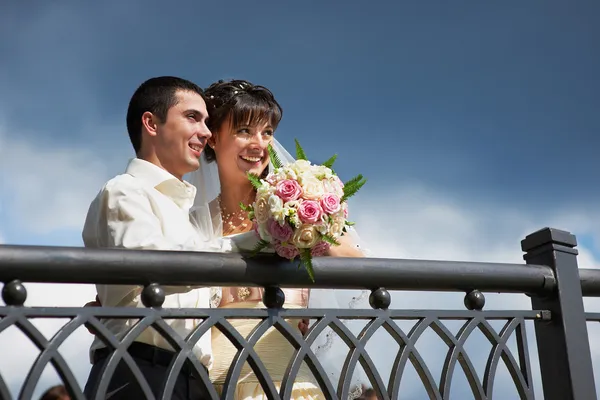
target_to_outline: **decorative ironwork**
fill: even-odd
[[[313,264],[318,283],[313,283],[303,271],[276,258],[264,256],[248,259],[238,254],[199,253],[15,246],[0,246],[0,281],[6,282],[1,292],[6,307],[0,307],[0,333],[13,326],[25,334],[40,351],[19,392],[18,398],[31,399],[40,376],[49,363],[55,368],[73,399],[84,399],[83,391],[57,348],[80,326],[90,327],[112,352],[108,357],[98,385],[95,389],[97,399],[104,398],[111,378],[121,361],[128,366],[147,398],[154,398],[149,386],[127,349],[144,330],[153,328],[176,350],[159,398],[169,399],[179,373],[188,363],[206,387],[211,398],[232,399],[243,367],[247,362],[269,399],[289,398],[302,364],[307,364],[327,399],[346,399],[352,390],[351,377],[359,366],[365,371],[370,384],[381,399],[396,399],[400,395],[402,379],[409,361],[416,371],[430,399],[448,399],[456,369],[463,371],[475,399],[491,399],[499,365],[505,365],[521,399],[534,399],[525,321],[534,321],[545,400],[590,399],[596,396],[586,321],[600,321],[600,313],[584,313],[582,296],[600,296],[600,271],[578,269],[575,237],[567,232],[546,228],[529,236],[521,242],[527,264],[498,264],[408,260],[316,258]],[[34,282],[124,284],[144,286],[141,297],[146,308],[89,307],[79,308],[23,308],[28,293],[21,281]],[[161,285],[260,286],[265,288],[263,299],[266,309],[162,309],[165,295]],[[373,309],[285,309],[285,296],[280,287],[358,288],[372,290],[368,301]],[[237,350],[220,395],[211,383],[209,375],[192,351],[193,345],[211,329],[219,329]],[[465,311],[413,310],[390,310],[391,298],[389,290],[455,291],[465,293]],[[294,348],[279,391],[254,346],[274,327]],[[327,330],[336,333],[348,347],[339,382],[331,382],[313,350],[316,340]],[[380,330],[385,330],[398,346],[389,378],[386,382],[365,347]],[[486,291],[526,293],[531,297],[533,311],[483,311]],[[417,348],[417,341],[431,330],[447,347],[443,368],[437,381]],[[474,332],[480,332],[491,345],[484,372],[479,376],[465,345]],[[30,321],[34,318],[65,318],[70,320],[49,340]],[[138,319],[120,341],[102,324],[102,319]],[[190,318],[203,321],[185,338],[180,337],[165,320]],[[232,319],[253,319],[258,323],[246,338],[235,329]],[[303,318],[315,320],[304,337],[287,320]],[[365,320],[365,327],[355,336],[345,323],[350,320]],[[5,380],[0,375],[0,397],[10,399],[10,392]],[[464,321],[454,335],[446,325],[448,320]],[[404,320],[417,321],[407,332],[398,323]],[[516,338],[516,354],[508,346],[509,338]],[[491,321],[504,321],[502,329],[494,329]]]
[[[485,296],[478,290],[474,290],[469,292],[465,296],[464,301],[465,307],[469,310],[477,310],[479,311],[483,309],[485,305]]]
[[[141,299],[143,304],[147,307],[152,307],[156,308],[161,307],[164,302],[165,298],[165,294],[163,288],[159,285],[153,282],[152,284],[145,286],[141,293]]]
[[[27,291],[26,289],[19,280],[12,280],[4,285],[2,292],[2,298],[6,305],[20,306],[23,305],[26,300],[27,296]]]
[[[115,351],[109,358],[100,384],[96,389],[96,398],[104,398],[111,377],[121,359],[128,365],[148,399],[154,398],[148,385],[134,361],[127,352],[127,348],[143,330],[153,327],[175,348],[176,354],[161,397],[167,399],[174,387],[176,377],[186,360],[190,361],[214,399],[232,397],[244,363],[248,362],[267,395],[275,399],[290,398],[293,383],[303,361],[307,365],[327,398],[348,398],[352,374],[360,363],[370,379],[370,383],[381,399],[397,399],[400,393],[403,372],[409,360],[417,372],[430,399],[445,399],[449,397],[453,373],[457,366],[463,370],[476,400],[491,398],[498,364],[504,362],[522,399],[533,399],[532,381],[525,330],[525,320],[540,319],[540,311],[496,311],[372,310],[204,309],[134,309],[99,307],[75,308],[44,308],[0,307],[0,332],[15,324],[41,351],[30,371],[19,394],[19,398],[32,398],[34,389],[46,365],[52,363],[74,399],[84,399],[82,391],[58,349],[67,337],[82,325],[88,324],[94,328],[97,336]],[[196,341],[212,327],[219,329],[238,350],[230,368],[221,397],[213,387],[207,374],[193,354],[191,348]],[[295,349],[288,365],[280,391],[277,390],[254,346],[271,326],[278,330]],[[330,381],[311,348],[317,338],[327,328],[333,329],[348,346],[348,354],[343,366],[340,382]],[[386,330],[399,347],[389,379],[386,383],[364,347],[379,329]],[[415,345],[426,330],[431,328],[448,347],[439,385]],[[465,342],[475,330],[480,330],[492,346],[487,359],[483,380],[479,379],[469,355],[464,348]],[[41,317],[71,319],[50,340],[46,339],[28,319]],[[99,321],[106,318],[140,318],[139,322],[120,341]],[[187,338],[182,338],[163,320],[190,318],[203,320]],[[259,322],[247,339],[242,337],[228,320],[237,318],[255,319]],[[287,319],[309,318],[317,321],[303,338]],[[359,334],[355,336],[344,324],[342,320],[359,319],[369,321]],[[464,320],[464,324],[455,336],[444,324],[445,320]],[[414,320],[418,322],[407,333],[397,325],[396,320]],[[518,354],[513,354],[506,344],[511,335],[515,335],[518,343]],[[504,326],[499,333],[489,324],[490,320],[505,320]],[[8,388],[0,382],[0,395],[9,400]]]
[[[265,288],[263,295],[263,303],[266,307],[271,309],[278,308],[282,308],[284,304],[285,300],[285,295],[283,291],[279,287],[273,286],[269,286]]]
[[[391,303],[391,297],[389,293],[386,289],[382,288],[377,289],[373,290],[369,297],[369,303],[373,309],[388,309]]]

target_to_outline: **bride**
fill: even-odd
[[[256,196],[246,174],[249,171],[263,177],[270,171],[269,156],[266,148],[270,143],[284,163],[293,161],[292,156],[273,138],[283,112],[273,95],[266,87],[256,86],[244,80],[220,81],[212,85],[205,91],[209,114],[207,125],[213,134],[201,158],[200,169],[190,175],[189,182],[197,186],[197,195],[192,213],[201,234],[207,241],[211,241],[214,251],[234,252],[253,248],[257,240],[251,222],[240,208],[240,203],[251,204]],[[294,350],[290,343],[273,327],[263,335],[254,348],[264,364],[279,391],[287,365]],[[332,290],[283,289],[286,297],[285,308],[348,308],[364,299],[366,291],[341,303]],[[263,289],[254,287],[231,287],[213,290],[213,308],[265,308],[262,302]],[[215,361],[210,373],[211,379],[218,391],[222,391],[222,386],[237,350],[216,327],[212,330],[212,349],[218,349],[215,353]],[[348,350],[345,346],[339,347],[335,351],[346,350],[342,353],[334,353],[335,344],[329,327],[326,335],[318,338],[319,343],[315,343],[316,354],[328,374],[334,378],[332,383],[336,388],[341,366]],[[296,400],[315,400],[325,398],[305,362],[298,373],[293,386],[291,398]],[[257,378],[246,362],[236,387],[235,400],[261,400],[267,398]],[[364,257],[355,235],[346,235],[341,238],[341,246],[332,246],[328,255],[337,257]],[[255,319],[234,319],[229,321],[246,338],[259,321]],[[353,384],[360,394],[360,384],[368,383],[366,377],[354,375]],[[307,321],[287,321],[301,332]]]

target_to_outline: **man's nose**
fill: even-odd
[[[198,136],[203,138],[208,139],[212,136],[212,134],[208,127],[207,127],[205,123],[202,123],[202,125],[199,131]]]

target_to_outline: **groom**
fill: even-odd
[[[136,155],[129,163],[124,173],[113,178],[106,183],[90,206],[82,234],[85,246],[95,248],[113,248],[200,251],[202,244],[189,218],[189,210],[195,200],[196,188],[183,180],[184,175],[199,168],[199,158],[211,133],[206,125],[207,109],[202,90],[192,82],[176,77],[156,77],[146,81],[137,89],[130,100],[127,116],[127,130]],[[174,354],[173,349],[162,336],[153,329],[146,329],[127,349],[157,397],[169,372],[167,368]],[[166,295],[163,308],[210,308],[210,288],[164,287]],[[107,389],[106,398],[112,400],[146,398],[126,363],[120,362]],[[141,286],[97,285],[98,299],[104,306],[143,307],[140,297]],[[186,363],[176,382],[172,399],[199,399],[208,398],[201,382]],[[93,365],[85,389],[85,396],[89,397],[99,383],[103,366],[111,352],[97,336],[89,350]],[[193,352],[208,370],[212,362],[210,330],[196,343]],[[105,321],[106,327],[120,340],[137,320],[114,319]],[[193,320],[165,320],[184,339],[197,325]]]

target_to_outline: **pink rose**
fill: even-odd
[[[258,224],[257,221],[254,220],[252,223],[253,225],[253,230],[258,239],[262,239],[259,232],[258,228]]]
[[[343,208],[342,206],[343,210],[343,214],[344,218],[346,218],[347,219],[349,214],[348,212],[348,208],[347,203],[344,203]]]
[[[277,240],[285,242],[290,240],[294,232],[292,228],[289,224],[285,223],[281,225],[275,220],[271,218],[267,223],[267,228],[272,237]]]
[[[321,199],[321,206],[323,210],[326,214],[333,214],[339,211],[341,207],[340,203],[340,199],[337,195],[333,194],[325,194]]]
[[[282,257],[288,259],[292,260],[298,256],[299,252],[297,248],[292,245],[285,243],[285,244],[281,242],[276,240],[275,242],[274,240],[274,247],[277,254]]]
[[[302,189],[300,185],[294,180],[286,179],[281,181],[276,184],[276,194],[285,202],[296,200],[300,197],[302,193]]]
[[[312,256],[317,257],[324,256],[330,248],[330,244],[324,241],[321,241],[315,245],[311,250],[311,252]]]
[[[316,223],[320,219],[323,214],[323,211],[320,204],[316,201],[312,200],[305,200],[301,202],[297,212],[300,219],[303,223],[308,223],[312,224]]]

